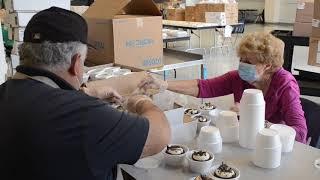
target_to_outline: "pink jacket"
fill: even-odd
[[[300,91],[297,82],[291,73],[281,68],[273,75],[270,87],[265,96],[266,106],[266,120],[272,123],[283,124],[290,126],[296,130],[296,140],[303,143],[306,143],[307,134],[307,130],[306,119],[305,119],[300,100]],[[237,71],[231,71],[219,77],[211,79],[198,81],[199,93],[198,98],[209,98],[221,96],[228,95],[233,93],[235,102],[240,102],[244,89],[255,88],[255,87],[244,81],[240,77]]]

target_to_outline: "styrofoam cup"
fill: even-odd
[[[202,127],[199,134],[198,140],[202,142],[203,143],[215,143],[220,141],[221,139],[221,137],[219,129],[215,127],[211,126],[204,126],[206,127]]]
[[[264,104],[265,100],[264,102],[264,97],[262,91],[257,89],[246,89],[243,94],[242,98],[241,99],[241,103],[248,104],[248,105],[251,104]]]
[[[259,132],[257,136],[256,143],[256,148],[264,149],[265,148],[276,148],[280,146],[281,146],[281,142],[279,134],[276,130],[270,129],[265,128],[260,131]]]
[[[269,128],[278,131],[282,145],[282,152],[292,152],[295,140],[296,135],[296,131],[291,127],[286,125],[280,124],[274,124]]]
[[[281,144],[279,147],[273,148],[259,148],[257,147],[254,152],[253,163],[257,166],[263,168],[276,168],[280,166],[281,162],[281,154],[282,150],[281,149]]]
[[[212,166],[213,164],[214,156],[213,154],[209,152],[210,156],[211,154],[212,159],[208,161],[201,161],[203,162],[193,160],[192,157],[192,153],[193,155],[194,151],[189,151],[186,156],[188,161],[189,169],[193,172],[203,174],[207,172]]]
[[[216,121],[218,120],[219,114],[220,111],[217,109],[213,109],[215,110],[211,110],[209,113],[209,116],[211,120],[211,124],[214,125],[216,125]]]
[[[256,139],[258,132],[264,128],[265,122],[265,104],[257,105],[248,105],[240,103],[240,111],[239,132],[239,142],[240,146],[246,148],[250,149],[254,149],[256,144]]]
[[[219,129],[221,134],[223,143],[231,143],[238,142],[239,140],[239,125],[231,127],[227,127],[221,128]]]
[[[197,147],[200,149],[206,150],[214,154],[221,153],[222,151],[222,138],[220,141],[213,143],[204,143],[198,140],[197,143]]]
[[[219,128],[226,127],[230,127],[239,125],[238,119],[237,117],[237,113],[232,111],[221,111],[219,114],[218,121],[217,119],[216,126]]]

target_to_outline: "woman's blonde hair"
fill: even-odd
[[[284,62],[283,56],[284,50],[284,42],[276,37],[269,33],[261,32],[254,32],[256,33],[251,33],[245,36],[241,41],[238,47],[237,52],[238,56],[241,57],[245,57],[250,54],[251,55],[255,56],[258,63],[265,64],[270,64],[274,67],[272,68],[282,67],[282,66]]]

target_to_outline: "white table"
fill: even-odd
[[[241,148],[237,143],[231,144],[223,144],[223,148],[222,153],[215,155],[214,165],[219,164],[223,161],[232,165],[239,169],[241,173],[240,180],[302,180],[320,180],[320,169],[316,169],[314,166],[314,161],[318,158],[320,158],[320,150],[300,143],[296,142],[292,153],[282,154],[281,167],[274,169],[265,169],[257,167],[251,162],[253,151]],[[189,180],[198,174],[190,173],[187,167],[177,168],[167,167],[162,163],[158,168],[146,170],[127,165],[120,165],[121,168],[139,180]],[[194,142],[190,142],[188,145],[192,150],[195,147]]]
[[[197,22],[182,21],[164,20],[163,21],[163,27],[170,28],[178,28],[187,29],[187,30],[190,36],[191,35],[191,31],[194,30],[198,30],[199,32],[199,45],[201,49],[201,30],[203,30],[214,29],[213,33],[214,43],[214,47],[216,47],[216,40],[215,29],[220,28],[225,28],[226,25],[220,25],[216,23]],[[237,26],[242,24],[244,23],[237,23],[235,24],[230,25],[232,26]],[[190,43],[189,45],[189,49],[191,47]]]

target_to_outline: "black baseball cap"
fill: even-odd
[[[75,41],[79,41],[90,46],[87,39],[88,35],[88,27],[86,22],[84,18],[78,14],[74,12],[60,8],[56,7],[51,7],[51,8],[41,11],[33,16],[27,25],[24,33],[24,37],[23,41],[26,42],[37,43],[41,43],[47,41],[54,43],[59,43]]]

